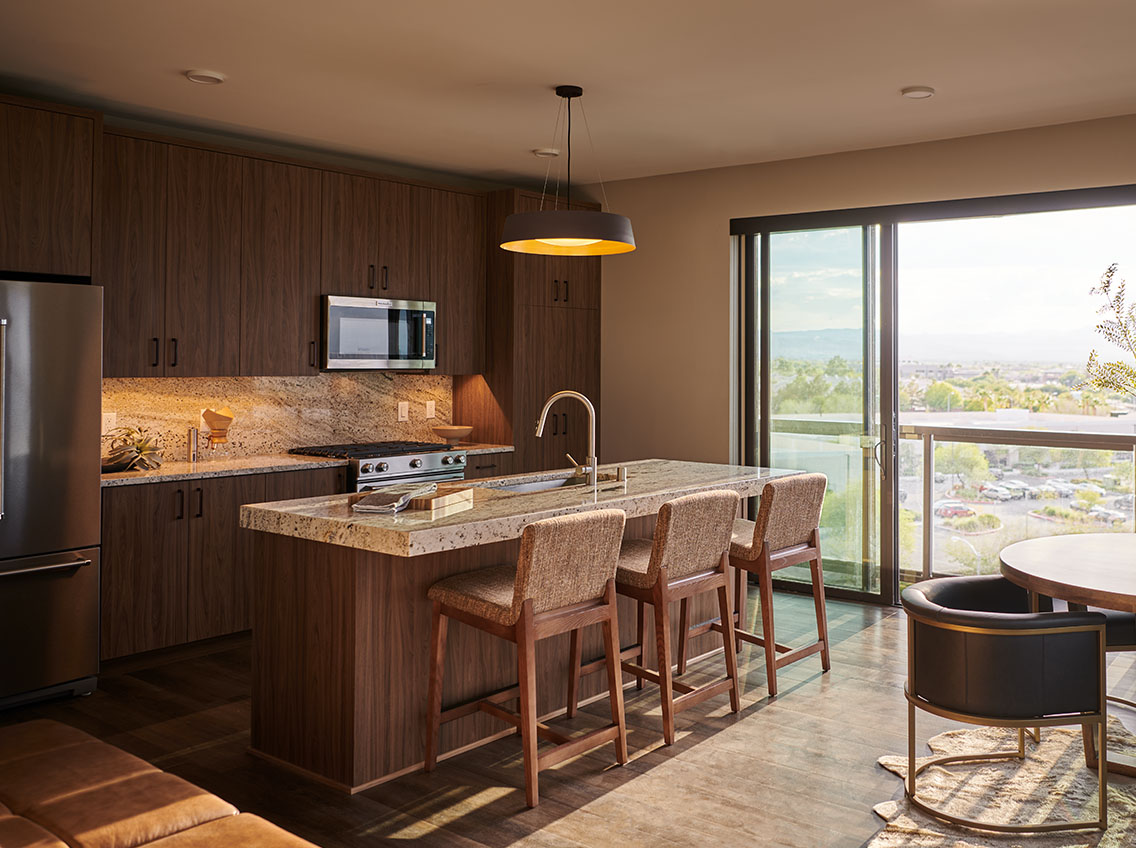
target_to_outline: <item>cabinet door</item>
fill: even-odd
[[[439,190],[434,192],[434,208],[432,226],[434,299],[437,303],[436,339],[437,347],[437,371],[447,374],[472,374],[484,371],[485,355],[485,276],[486,200],[482,197]]]
[[[251,625],[249,592],[253,551],[253,533],[239,528],[239,508],[243,504],[264,502],[266,475],[243,475],[188,481],[188,564],[187,639],[191,641],[247,630]]]
[[[591,401],[599,417],[600,403],[600,314],[598,310],[568,308],[555,310],[563,324],[562,334],[565,342],[560,354],[564,359],[564,373],[565,387],[582,393]],[[561,434],[564,444],[563,451],[570,453],[580,463],[586,462],[589,426],[587,411],[581,403],[564,400],[559,408],[563,414]],[[597,454],[602,455],[599,450],[597,433]]]
[[[106,659],[182,643],[186,640],[187,528],[189,481],[106,487],[102,492],[101,657]]]
[[[167,376],[234,376],[238,374],[241,326],[240,301],[242,160],[237,156],[170,145],[167,163],[167,206],[165,311],[167,340],[164,353]]]
[[[296,471],[278,472],[266,475],[264,501],[269,502],[346,493],[346,467],[332,467]]]
[[[333,172],[324,172],[322,176],[322,209],[321,294],[379,297],[378,241],[379,180]]]
[[[100,207],[101,233],[99,257],[94,282],[104,287],[104,377],[164,376],[165,370],[164,344],[165,206],[167,144],[107,134],[103,140],[103,169]]]
[[[554,299],[551,271],[552,257],[535,254],[513,254],[515,263],[514,272],[514,298],[516,303],[523,305],[546,306],[559,305]],[[543,207],[539,196],[517,193],[515,211],[520,212],[537,212]]]
[[[596,257],[560,257],[550,257],[553,298],[553,306],[600,309],[600,259]]]
[[[0,104],[0,271],[89,276],[91,272],[94,124],[92,119],[28,107]]]
[[[245,376],[293,376],[318,373],[318,327],[320,280],[320,172],[314,169],[247,158],[244,162],[243,206],[240,290],[240,373]]]
[[[474,479],[503,476],[514,473],[513,466],[513,453],[493,453],[487,454],[472,455],[467,457],[466,479]]]
[[[380,185],[378,297],[417,300],[431,300],[433,292],[429,271],[429,259],[433,249],[431,220],[433,190],[425,188],[382,180]]]
[[[569,388],[569,361],[567,355],[569,325],[565,314],[571,311],[550,307],[522,306],[519,310],[519,321],[513,359],[516,406],[513,424],[516,469],[518,473],[566,468],[569,464],[563,453],[568,449],[563,433],[567,416],[573,412],[569,406],[574,401],[560,400],[550,411],[542,438],[535,437],[533,426],[547,398],[556,391]]]

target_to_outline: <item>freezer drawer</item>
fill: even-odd
[[[41,690],[66,691],[70,689],[91,691],[91,679],[98,672],[99,596],[99,549],[93,548],[0,562],[0,703]]]

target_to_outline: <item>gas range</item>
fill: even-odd
[[[441,443],[415,442],[411,441],[395,442],[383,442],[302,447],[290,449],[289,453],[301,455],[348,459],[349,464],[348,489],[358,492],[367,491],[394,483],[456,480],[465,479],[466,450]]]

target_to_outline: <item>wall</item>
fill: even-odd
[[[117,426],[139,426],[160,439],[167,459],[183,460],[186,432],[191,425],[206,430],[200,419],[201,409],[229,406],[235,415],[226,449],[231,456],[277,453],[295,446],[390,440],[439,441],[430,429],[431,425],[451,422],[452,377],[444,376],[368,372],[355,374],[339,373],[300,377],[168,378],[107,378],[103,380],[103,413],[117,412]],[[409,401],[410,421],[397,422],[397,402]],[[426,400],[436,401],[436,420],[425,419]]]
[[[604,258],[602,318],[602,459],[608,461],[661,457],[723,462],[731,458],[732,308],[729,220],[738,217],[1136,183],[1136,115],[1116,118],[894,147],[616,182],[607,185],[608,208],[632,218],[638,248],[633,254]]]

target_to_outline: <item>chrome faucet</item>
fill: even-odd
[[[598,484],[598,459],[596,455],[596,415],[594,407],[590,400],[583,394],[572,390],[563,390],[555,393],[547,399],[537,421],[535,435],[542,437],[548,413],[551,407],[561,398],[573,398],[581,402],[586,408],[589,418],[589,429],[588,452],[584,465],[577,465],[569,453],[568,457],[576,467],[577,474],[588,473],[588,483],[595,488]]]

